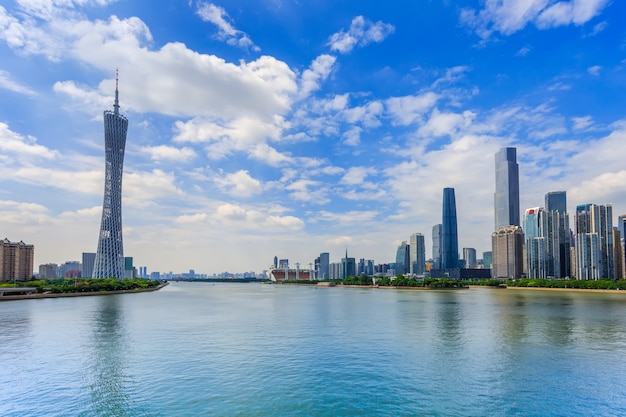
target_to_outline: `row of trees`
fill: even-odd
[[[152,288],[157,286],[162,282],[153,280],[139,278],[135,279],[99,278],[79,278],[75,279],[63,278],[58,278],[54,279],[44,279],[25,281],[20,285],[36,288],[38,293],[48,291],[52,293],[94,292],[99,291],[133,290],[138,289]]]
[[[375,284],[379,286],[408,287],[449,288],[463,288],[469,285],[498,287],[502,286],[521,287],[554,288],[597,289],[626,290],[626,279],[618,280],[563,280],[529,279],[508,280],[486,279],[459,280],[439,278],[427,278],[423,280],[418,280],[400,275],[394,278],[388,277],[373,278],[368,276],[351,276],[344,279],[333,280],[333,282],[339,285],[347,285],[370,286]],[[291,280],[284,282],[292,283],[313,284],[319,281],[299,280],[300,281]]]

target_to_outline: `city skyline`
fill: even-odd
[[[465,4],[388,2],[384,4],[282,4],[271,2],[165,2],[158,9],[133,2],[92,0],[45,3],[16,0],[0,6],[0,140],[2,178],[0,216],[5,236],[35,245],[35,265],[80,257],[83,252],[96,252],[95,235],[102,213],[102,109],[111,107],[117,66],[123,79],[124,114],[130,119],[124,169],[124,249],[140,264],[157,271],[258,271],[268,267],[277,253],[308,266],[320,252],[340,260],[346,247],[360,258],[392,262],[397,247],[413,233],[423,233],[427,258],[431,257],[432,226],[441,222],[441,189],[455,188],[459,247],[490,251],[494,220],[494,154],[501,148],[516,147],[519,167],[520,209],[540,206],[547,191],[566,190],[570,223],[578,204],[612,204],[614,217],[626,213],[626,117],[623,112],[626,94],[626,31],[621,23],[626,4],[603,1],[577,2],[531,1],[523,11],[501,2],[472,2]]]

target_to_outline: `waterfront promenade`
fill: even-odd
[[[133,293],[147,292],[156,291],[169,284],[168,282],[164,282],[156,287],[148,288],[143,288],[128,290],[97,291],[87,292],[59,293],[52,293],[48,292],[40,293],[32,293],[32,292],[16,295],[6,295],[0,296],[0,301],[8,301],[34,299],[55,298],[77,297],[86,296],[96,296]],[[11,290],[14,288],[8,288]]]

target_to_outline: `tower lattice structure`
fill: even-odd
[[[93,278],[109,278],[113,277],[121,279],[124,277],[124,262],[122,228],[122,183],[123,165],[128,122],[127,118],[119,113],[119,104],[118,81],[116,73],[116,83],[114,111],[104,110],[105,162],[105,172],[104,195],[101,224],[98,243],[93,272]]]

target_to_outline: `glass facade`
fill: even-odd
[[[442,263],[441,268],[446,269],[459,267],[458,240],[458,234],[456,208],[455,195],[454,188],[444,188],[443,193],[442,226],[441,241]]]
[[[516,148],[501,148],[495,155],[495,168],[496,190],[494,198],[495,224],[495,231],[504,226],[513,225],[520,226],[519,180],[519,172],[518,165],[516,161]]]

